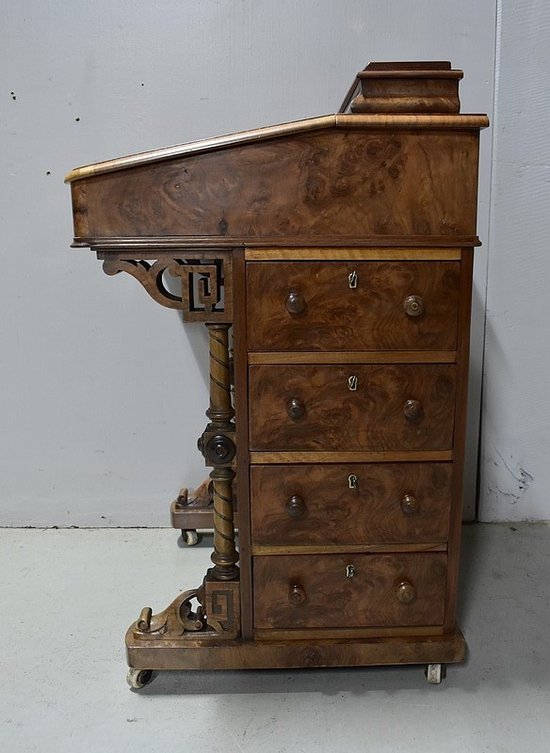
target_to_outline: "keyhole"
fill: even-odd
[[[355,289],[357,288],[358,276],[356,271],[354,269],[348,276],[349,288],[351,289]]]
[[[351,473],[348,477],[348,485],[350,489],[357,489],[358,485],[358,480],[356,475],[352,474]]]
[[[358,382],[358,377],[355,375],[351,375],[348,379],[348,386],[350,391],[355,391],[357,390]]]
[[[355,566],[352,564],[346,566],[346,578],[350,579],[354,577],[356,570]]]

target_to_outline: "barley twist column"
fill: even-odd
[[[207,464],[214,467],[210,475],[213,485],[214,519],[214,551],[211,557],[214,567],[211,573],[216,580],[233,580],[238,578],[239,570],[237,566],[238,556],[235,545],[232,484],[235,474],[231,466],[235,454],[234,433],[234,411],[231,400],[228,332],[231,325],[224,323],[206,323],[209,332],[210,382],[210,406],[206,413],[210,421],[202,440],[202,449]]]

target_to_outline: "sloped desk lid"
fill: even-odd
[[[75,168],[65,178],[65,182],[69,183],[94,176],[196,154],[214,151],[230,147],[269,140],[275,138],[331,128],[394,129],[481,129],[489,125],[488,117],[483,114],[346,114],[338,113],[306,119],[204,139],[173,146],[151,150]]]
[[[477,243],[476,230],[478,131],[488,125],[487,116],[459,114],[458,84],[463,71],[452,69],[450,62],[372,63],[359,72],[339,113],[284,123],[145,152],[76,168],[66,178],[72,189],[76,246],[106,247],[106,240],[111,244],[166,242],[236,245],[263,242],[332,243],[376,241],[418,243],[423,237],[433,243],[439,238],[453,245]]]

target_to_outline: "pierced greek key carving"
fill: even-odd
[[[115,258],[107,258],[103,264],[104,273],[112,276],[124,271],[137,279],[152,298],[158,303],[168,308],[181,310],[186,321],[218,322],[232,322],[232,280],[231,257],[228,253],[202,263],[196,259],[177,257],[164,257],[152,262],[142,260]],[[170,289],[166,275],[179,281],[180,295],[176,295]]]
[[[145,641],[164,642],[195,640],[202,638],[222,638],[233,639],[237,637],[240,631],[240,590],[238,581],[221,583],[211,577],[209,570],[201,587],[183,592],[163,611],[154,616],[149,606],[143,609],[138,619],[131,628],[134,638]],[[195,600],[199,606],[192,606]]]
[[[221,277],[219,273],[217,264],[194,264],[176,261],[168,267],[168,271],[172,276],[181,278],[181,292],[182,310],[187,313],[188,317],[194,315],[213,315],[216,305],[221,303]]]
[[[238,581],[226,582],[219,582],[210,570],[204,581],[204,608],[207,615],[207,622],[210,628],[225,636],[236,635],[240,632],[240,585]]]

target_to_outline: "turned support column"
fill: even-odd
[[[200,441],[200,448],[204,455],[207,465],[214,466],[210,475],[213,485],[214,519],[214,551],[211,557],[214,567],[210,574],[217,580],[233,580],[238,578],[239,570],[237,566],[238,556],[235,545],[232,484],[235,474],[231,466],[235,454],[234,433],[234,411],[231,400],[228,332],[231,325],[226,323],[206,323],[209,335],[210,379],[210,408],[205,412],[210,421]]]

